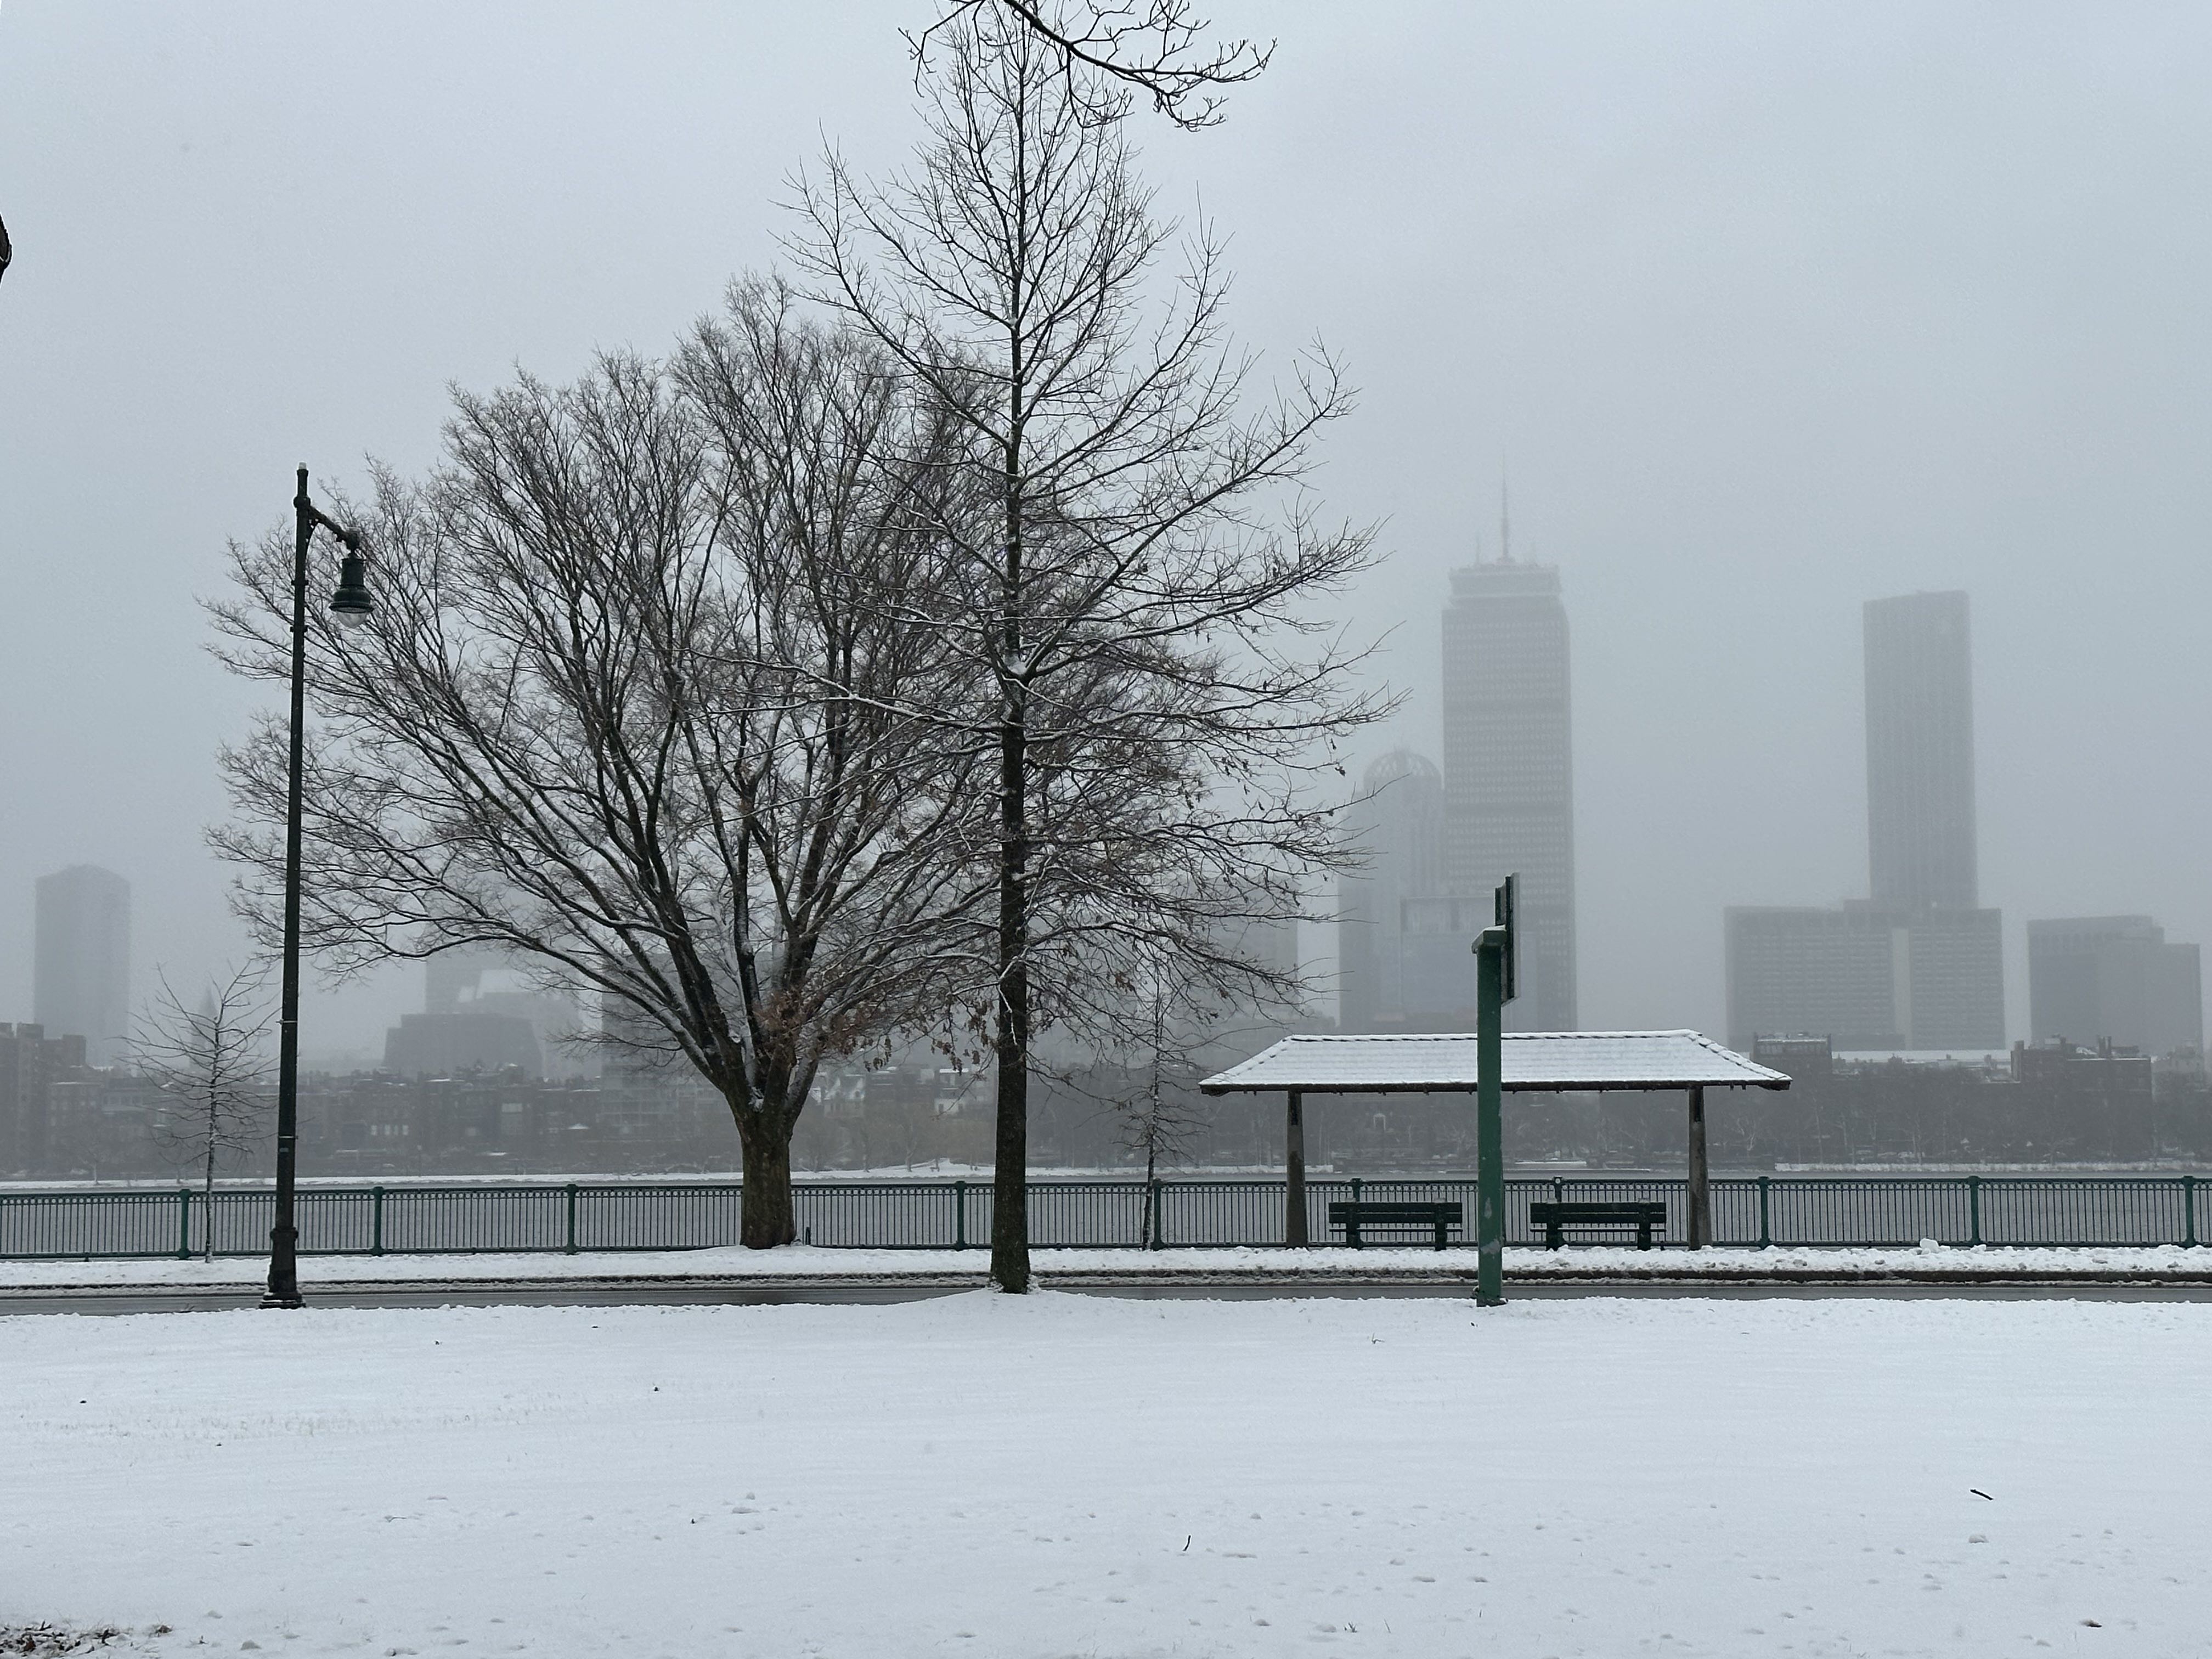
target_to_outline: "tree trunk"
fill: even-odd
[[[1030,1279],[1026,1205],[1026,1139],[1029,1072],[1030,1010],[1027,957],[1025,737],[1018,703],[1001,732],[1001,836],[998,947],[1000,976],[996,1039],[996,1117],[991,1280],[1001,1292],[1024,1293]]]
[[[1021,1294],[1029,1289],[1030,1267],[1026,1205],[1029,1007],[1026,960],[1018,953],[1004,968],[996,1048],[996,1111],[991,1279],[998,1290]]]
[[[797,1237],[794,1200],[792,1188],[791,1138],[795,1119],[778,1123],[763,1115],[745,1114],[738,1118],[743,1158],[741,1243],[750,1249],[765,1249],[793,1243]]]

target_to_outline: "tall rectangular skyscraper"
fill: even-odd
[[[1865,710],[1871,900],[1875,906],[1903,912],[1936,907],[1972,909],[1978,906],[1973,726],[1967,593],[1948,591],[1873,600],[1864,605]]]
[[[1577,1028],[1571,684],[1568,628],[1558,569],[1505,559],[1457,569],[1443,623],[1443,699],[1446,879],[1455,894],[1486,895],[1509,873],[1519,874],[1520,995],[1506,1010],[1508,1027],[1522,1030],[1572,1030]]]
[[[122,1057],[128,1035],[131,916],[130,885],[123,878],[95,866],[80,865],[40,878],[36,882],[33,1018],[49,1037],[82,1036],[88,1060],[93,1065],[112,1065]]]
[[[1730,1041],[1745,1048],[1759,1035],[1827,1036],[1836,1047],[1988,1052],[2004,1047],[2002,915],[1978,907],[1968,596],[1957,591],[1872,600],[1863,607],[1870,896],[1833,910],[1735,906],[1725,914]]]

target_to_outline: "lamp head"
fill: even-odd
[[[356,549],[349,548],[343,561],[338,585],[331,597],[330,609],[337,620],[350,629],[365,625],[375,606],[365,583],[365,561]]]

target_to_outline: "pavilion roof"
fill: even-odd
[[[1601,1032],[1505,1032],[1502,1036],[1503,1088],[1509,1091],[1574,1091],[1743,1086],[1786,1090],[1792,1079],[1690,1030]],[[1206,1095],[1265,1091],[1367,1093],[1474,1091],[1477,1085],[1477,1037],[1472,1033],[1450,1034],[1295,1035],[1200,1083]]]

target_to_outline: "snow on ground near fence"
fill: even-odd
[[[0,1419],[0,1622],[128,1626],[143,1653],[823,1656],[1273,1656],[1301,1651],[1418,1655],[2202,1653],[2201,1548],[2212,1318],[2197,1306],[2069,1302],[1544,1301],[1486,1313],[1436,1300],[1174,1303],[974,1293],[900,1306],[456,1310],[0,1319],[10,1412]]]
[[[1512,1248],[1506,1251],[1507,1276],[1786,1276],[1812,1274],[1840,1279],[1942,1273],[2029,1278],[2125,1274],[2146,1279],[2212,1277],[2212,1248],[2102,1247],[2075,1249],[1923,1246],[1911,1249],[1803,1248],[1639,1250],[1613,1247]],[[310,1256],[300,1261],[301,1279],[310,1293],[317,1283],[663,1278],[807,1278],[983,1276],[988,1265],[987,1250],[878,1250],[795,1245],[762,1252],[735,1247],[661,1252],[528,1253]],[[1128,1249],[1085,1248],[1035,1251],[1036,1271],[1146,1276],[1206,1274],[1315,1276],[1472,1274],[1476,1254],[1470,1249],[1378,1248],[1358,1250],[1335,1247],[1298,1250],[1272,1248]],[[69,1285],[251,1285],[266,1279],[264,1260],[234,1256],[206,1263],[172,1259],[0,1261],[0,1290]]]

